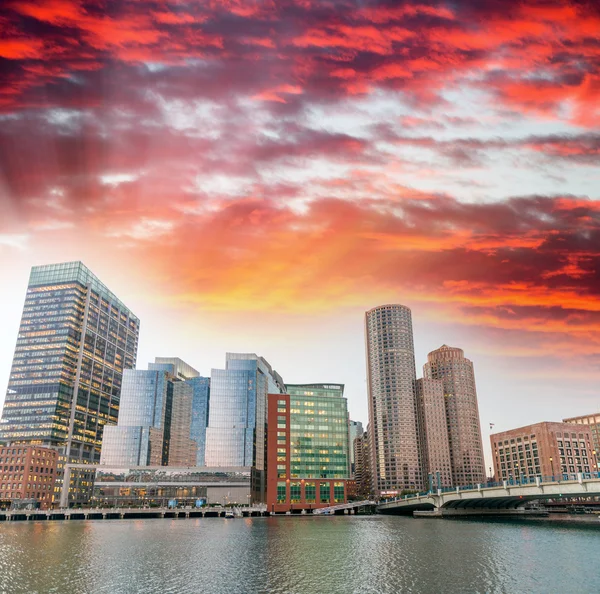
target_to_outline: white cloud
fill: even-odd
[[[174,227],[174,222],[170,221],[155,219],[150,219],[145,217],[127,227],[112,231],[107,234],[110,237],[126,237],[138,240],[154,239],[160,236],[168,234]]]
[[[22,250],[26,250],[29,239],[29,235],[25,234],[4,234],[0,233],[0,247],[5,247],[13,249]]]

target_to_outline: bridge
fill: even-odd
[[[481,516],[526,515],[538,515],[542,512],[529,504],[534,501],[542,501],[550,499],[600,497],[600,472],[590,473],[564,474],[559,477],[523,477],[519,480],[504,481],[500,483],[488,483],[475,486],[446,488],[397,498],[380,503],[377,507],[377,513],[441,517],[477,515]]]
[[[353,502],[326,507],[313,510],[313,515],[333,515],[337,513],[357,513],[360,508],[374,507],[378,504],[374,501],[364,500],[363,501]]]

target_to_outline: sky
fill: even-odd
[[[430,351],[444,344],[461,347],[474,363],[485,447],[491,422],[495,430],[600,411],[600,4],[592,0],[470,0],[407,2],[285,0],[121,1],[99,0],[3,0],[0,13],[0,384],[6,387],[30,266],[81,259],[141,318],[138,367],[157,356],[180,356],[205,374],[225,364],[225,352],[255,352],[265,357],[288,383],[344,382],[352,418],[367,423],[363,317],[367,309],[385,303],[401,303],[412,308],[418,371]]]

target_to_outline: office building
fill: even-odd
[[[176,505],[190,506],[194,507],[198,501],[206,506],[219,505],[248,505],[250,498],[251,468],[222,468],[216,469],[192,467],[140,467],[116,468],[97,466],[96,471],[92,505],[121,507],[154,506],[166,507],[168,503],[174,500]]]
[[[30,506],[48,510],[52,505],[57,474],[58,452],[53,449],[37,446],[12,445],[0,447],[0,507],[21,507]]]
[[[368,430],[356,438],[353,445],[355,460],[355,472],[356,494],[357,498],[361,500],[371,499],[373,495],[370,446],[369,434]]]
[[[206,433],[210,406],[210,378],[204,377],[194,377],[186,382],[192,387],[192,411],[190,437],[197,445],[195,466],[200,467],[205,466]]]
[[[265,359],[254,354],[244,354],[226,353],[226,370],[213,369],[211,373],[210,390],[210,406],[206,436],[205,461],[207,467],[253,467],[253,501],[263,502],[266,491],[266,453],[267,393],[281,393],[284,388],[283,380],[271,367]]]
[[[120,415],[118,425],[106,427],[101,459],[101,465],[120,466],[156,466],[165,465],[182,467],[195,466],[199,447],[192,436],[194,389],[192,383],[201,380],[198,372],[186,363],[176,358],[157,358],[154,363],[150,363],[147,370],[128,370],[124,373]]]
[[[598,470],[597,457],[600,453],[600,413],[586,415],[564,419],[562,422],[580,425],[586,425],[589,429],[591,433],[594,452],[595,452],[594,457],[593,469],[594,471]]]
[[[422,449],[424,456],[424,464],[427,472],[429,488],[436,488],[448,487],[452,485],[452,476],[450,446],[448,436],[446,412],[443,383],[439,380],[419,379],[416,382],[416,393],[418,405],[420,425],[420,434],[423,442]]]
[[[592,471],[597,463],[594,453],[592,432],[589,426],[569,423],[543,422],[490,435],[496,480],[513,482],[525,478],[532,479],[536,477],[554,477],[559,479],[564,475],[572,475],[576,473],[587,473]]]
[[[363,426],[361,422],[357,421],[349,420],[349,444],[350,460],[351,476],[354,477],[355,471],[355,464],[354,449],[353,445],[356,438],[363,435],[364,431]]]
[[[123,371],[135,366],[140,321],[93,273],[80,262],[32,267],[0,426],[0,441],[16,445],[29,444],[56,448],[65,462],[91,464],[99,461],[104,425],[117,423]],[[77,498],[91,478],[80,472],[70,487],[73,499]]]
[[[200,373],[189,364],[177,357],[155,357],[154,363],[150,363],[147,368],[150,370],[163,370],[167,371],[177,379],[184,381],[200,377]]]
[[[171,421],[173,406],[173,390],[175,382],[174,377],[167,370],[128,370],[124,372],[120,416],[118,425],[106,426],[100,463],[104,465],[119,466],[156,466],[168,464],[169,448],[171,433]]]
[[[348,442],[348,419],[347,402],[343,395],[343,384],[314,384],[292,385],[287,384],[287,394],[270,394],[268,398],[268,456],[267,507],[272,512],[298,512],[345,502],[347,498],[346,482],[350,477],[350,462]]]
[[[486,476],[473,363],[465,357],[462,349],[444,346],[428,354],[428,362],[424,365],[423,374],[425,379],[442,381],[443,386],[452,470],[452,485],[457,486],[475,485],[486,482]]]
[[[365,323],[370,444],[374,488],[379,495],[394,495],[406,490],[420,490],[424,485],[424,474],[415,390],[416,377],[411,310],[403,305],[385,305],[366,311]]]
[[[193,388],[184,381],[176,381],[173,386],[173,400],[170,427],[170,436],[168,460],[168,466],[187,467],[192,467],[196,466],[197,452],[198,448],[197,444],[191,437],[193,393]]]
[[[179,358],[156,357],[154,363],[149,364],[149,369],[161,369],[169,372],[176,378],[185,382],[185,386],[178,384],[180,392],[174,392],[174,404],[173,415],[177,428],[174,434],[177,440],[176,448],[173,452],[173,458],[169,460],[169,465],[190,466],[200,467],[205,465],[205,450],[210,394],[210,378],[202,377],[198,371]],[[195,444],[195,453],[191,462],[185,453],[186,449],[185,443],[186,427],[179,427],[179,423],[187,423],[187,419],[190,419],[189,437]],[[188,390],[190,390],[191,405],[191,412],[187,412],[187,398]],[[182,394],[182,399],[177,398],[177,394]]]

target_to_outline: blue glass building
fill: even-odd
[[[195,369],[179,358],[156,358],[154,363],[150,363],[147,370],[129,370],[124,378],[119,421],[117,426],[107,426],[102,451],[101,464],[117,466],[158,466],[162,465],[191,466],[203,466],[207,423],[210,379],[201,377]]]
[[[266,462],[266,431],[267,415],[266,411],[267,393],[283,393],[284,387],[282,379],[271,367],[265,359],[254,354],[244,354],[226,353],[226,370],[213,369],[211,373],[210,392],[210,409],[206,434],[205,464],[210,467],[254,467],[252,491],[254,500],[263,501],[266,488],[265,478]]]
[[[196,377],[185,382],[192,387],[192,412],[190,438],[197,443],[196,466],[200,467],[205,466],[206,432],[208,423],[210,400],[210,378],[204,377]]]
[[[123,375],[120,412],[118,425],[105,426],[100,463],[104,465],[125,466],[165,465],[168,461],[168,446],[170,435],[170,423],[173,401],[173,386],[172,375],[166,370],[126,370]]]

